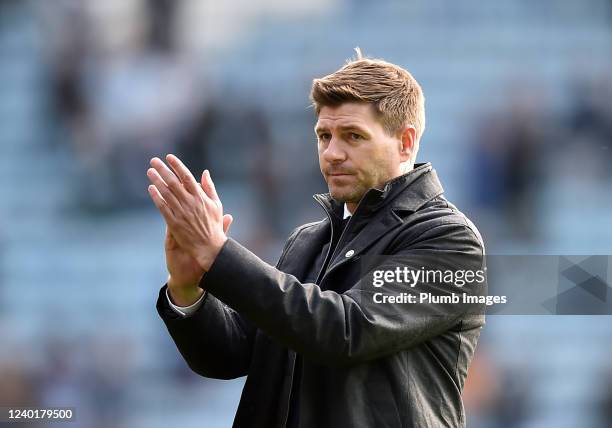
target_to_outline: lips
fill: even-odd
[[[353,174],[349,172],[338,171],[334,171],[332,172],[331,172],[326,173],[330,176],[340,176],[353,175]]]

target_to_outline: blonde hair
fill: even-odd
[[[421,87],[411,74],[401,67],[380,59],[372,59],[363,57],[359,48],[355,48],[358,58],[350,60],[341,68],[335,72],[324,77],[313,80],[310,98],[317,116],[323,106],[335,107],[347,102],[358,102],[371,103],[374,107],[386,132],[392,135],[402,130],[409,125],[414,126],[416,131],[416,141],[418,142],[425,129],[425,122],[424,97]]]

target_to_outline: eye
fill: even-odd
[[[320,133],[318,136],[319,141],[323,141],[324,142],[329,140],[330,138],[331,140],[331,135],[328,133]]]
[[[349,135],[351,140],[356,141],[358,141],[363,140],[363,136],[359,135],[361,134],[354,133],[350,133]]]

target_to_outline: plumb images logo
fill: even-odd
[[[590,256],[579,262],[575,262],[564,256],[559,257],[558,282],[558,294],[554,297],[545,301],[541,304],[552,314],[569,315],[612,315],[612,299],[607,299],[612,291],[607,283],[609,256]]]

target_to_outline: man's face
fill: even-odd
[[[410,152],[412,145],[406,151],[406,144],[401,143],[406,134],[400,133],[396,136],[390,136],[384,129],[372,105],[365,103],[345,103],[335,107],[322,106],[315,129],[318,139],[318,157],[321,171],[328,185],[331,196],[338,201],[346,203],[352,211],[366,192],[371,188],[381,188],[385,182],[402,174],[400,163],[410,159]]]

